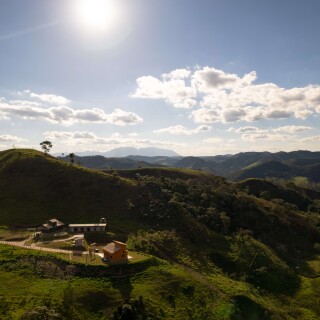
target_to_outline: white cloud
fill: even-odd
[[[320,85],[310,85],[298,88],[282,88],[273,83],[254,84],[257,77],[255,70],[242,76],[213,68],[207,67],[202,68],[186,69],[178,69],[164,75],[159,79],[152,76],[144,76],[137,79],[137,88],[133,96],[134,97],[153,99],[162,99],[171,104],[177,108],[194,108],[198,106],[201,107],[192,111],[190,117],[196,123],[231,122],[243,121],[247,122],[258,121],[264,119],[284,119],[292,117],[299,119],[304,119],[316,113],[320,113]]]
[[[106,116],[106,118],[107,122],[121,126],[138,124],[139,123],[143,122],[143,119],[139,116],[136,114],[132,112],[127,112],[121,109],[117,108],[111,113]]]
[[[277,134],[264,133],[252,134],[246,133],[248,134],[243,134],[241,137],[243,140],[251,142],[264,141],[287,141],[293,138],[292,137],[292,136]]]
[[[218,122],[220,119],[220,115],[219,111],[213,109],[201,108],[200,109],[193,111],[189,117],[189,118],[193,119],[195,123],[209,123]]]
[[[220,138],[209,138],[202,141],[205,143],[210,144],[220,144],[224,141]]]
[[[74,151],[93,150],[102,150],[109,149],[117,147],[131,146],[135,147],[160,146],[171,147],[184,146],[184,144],[175,143],[170,141],[170,142],[154,140],[146,139],[139,139],[132,137],[123,137],[119,136],[107,137],[99,137],[94,133],[85,131],[81,132],[77,131],[48,131],[44,133],[44,137],[55,143],[55,145],[60,145],[60,149],[67,147],[73,149]]]
[[[181,79],[182,76],[178,77],[175,73],[178,71],[176,70],[172,73],[163,76],[163,80],[160,80],[154,77],[150,76],[144,76],[137,79],[138,88],[137,88],[136,92],[131,96],[137,98],[158,99],[162,99],[178,108],[183,108],[188,109],[194,107],[196,103],[195,97],[196,93],[195,89],[191,87],[186,85],[185,80]],[[179,70],[179,75],[181,72]]]
[[[289,126],[285,126],[276,128],[272,130],[273,132],[280,133],[292,133],[290,134],[301,132],[308,131],[312,130],[312,128],[308,126],[299,126],[291,125]]]
[[[72,125],[76,123],[108,123],[121,126],[130,125],[134,125],[143,122],[143,118],[132,112],[128,112],[118,108],[108,114],[104,110],[96,108],[88,109],[76,109],[66,106],[55,106],[48,108],[36,105],[32,101],[29,105],[25,100],[23,103],[15,103],[15,101],[2,101],[0,103],[0,113],[1,117],[6,116],[4,117],[17,116],[29,120],[44,120],[53,123],[58,123],[64,125]]]
[[[177,126],[173,126],[166,128],[164,128],[153,131],[155,133],[161,134],[162,133],[167,133],[175,135],[190,135],[199,133],[203,132],[207,132],[211,130],[211,126],[208,126],[204,125],[200,126],[195,129],[188,129],[185,127],[181,125],[175,125]]]
[[[163,74],[162,77],[164,79],[184,79],[189,77],[191,73],[191,71],[187,69],[177,69],[167,74]]]
[[[221,114],[222,122],[235,122],[240,120],[246,115],[245,111],[239,108],[236,108],[232,109],[227,109],[223,110]]]
[[[312,136],[304,138],[299,141],[303,142],[320,142],[320,135],[316,136]]]
[[[112,133],[111,137],[113,138],[120,137],[120,133],[118,132],[114,132],[116,133]]]
[[[4,135],[0,135],[0,142],[16,142],[27,141],[26,139],[19,137],[11,135],[6,135],[6,134]]]
[[[44,133],[45,138],[55,141],[56,140],[60,140],[81,139],[87,140],[96,139],[97,137],[94,133],[85,131],[82,132],[78,131],[74,132],[68,131],[48,131]]]
[[[237,133],[260,133],[265,132],[267,131],[254,126],[246,126],[244,127],[240,127],[236,129],[237,128],[229,128],[228,131],[233,131]]]
[[[251,142],[264,141],[286,141],[296,139],[296,134],[303,132],[312,130],[312,128],[307,126],[301,126],[291,125],[289,126],[285,126],[274,128],[262,129],[258,127],[254,126],[247,126],[236,128],[231,127],[227,131],[236,133],[241,135],[242,140]]]
[[[34,93],[29,90],[25,90],[21,92],[18,92],[19,95],[24,95],[29,97],[46,103],[58,105],[66,105],[70,103],[70,100],[62,96],[44,93],[45,94],[40,94]]]
[[[237,86],[246,85],[250,85],[256,78],[256,74],[254,71],[249,74],[247,74],[242,78],[241,78],[235,74],[231,74],[214,68],[211,68],[207,66],[200,70],[195,71],[192,77],[193,84],[197,87],[199,91],[204,92],[209,92],[215,89],[231,89]]]
[[[294,134],[298,133],[312,130],[312,128],[308,126],[302,126],[290,125],[288,126],[284,126],[276,128],[262,129],[255,126],[247,126],[236,128],[232,127],[227,130],[227,131],[231,132],[235,132],[241,134],[246,133],[250,134],[265,133],[277,133]]]

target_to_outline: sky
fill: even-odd
[[[0,0],[0,150],[16,147],[40,149],[40,141],[49,140],[53,143],[52,154],[89,151],[103,152],[120,147],[155,147],[173,150],[182,155],[204,156],[252,151],[283,151],[304,150],[319,151],[320,141],[320,18],[320,0],[312,0],[75,0]]]

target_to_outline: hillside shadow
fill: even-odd
[[[120,293],[124,301],[125,300],[129,300],[131,296],[131,293],[133,289],[133,287],[131,283],[131,276],[129,275],[120,275],[118,276],[114,276],[110,278],[111,283],[114,289],[118,290]]]

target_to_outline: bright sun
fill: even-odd
[[[114,26],[117,20],[118,16],[117,7],[115,4],[115,0],[78,0],[76,8],[77,10],[76,14],[80,24],[88,31],[97,32],[103,32],[107,31]]]

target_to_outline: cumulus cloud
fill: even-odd
[[[210,92],[214,89],[230,89],[244,85],[250,85],[256,78],[256,74],[254,71],[249,74],[247,74],[242,78],[234,74],[227,73],[221,70],[216,69],[208,67],[204,67],[203,69],[195,71],[192,77],[193,84],[197,87],[199,91],[204,92]]]
[[[200,109],[193,111],[189,117],[189,118],[193,119],[195,123],[210,123],[217,122],[221,119],[219,111],[212,109],[200,108]]]
[[[258,127],[254,126],[247,126],[236,128],[232,127],[227,130],[227,131],[231,132],[235,132],[240,134],[244,133],[248,133],[252,134],[257,133],[279,133],[294,134],[298,133],[312,130],[312,127],[307,126],[303,126],[289,125],[290,126],[285,126],[274,128],[262,129]]]
[[[233,127],[228,129],[228,131],[233,131],[237,133],[260,133],[265,132],[267,131],[254,126],[244,126],[246,127],[233,128]]]
[[[95,133],[86,131],[48,131],[44,133],[44,137],[49,140],[62,145],[71,147],[79,151],[84,150],[94,150],[94,148],[102,148],[100,149],[112,148],[122,146],[144,147],[151,146],[161,146],[172,147],[183,146],[184,144],[162,141],[147,139],[140,139],[133,137],[122,137],[119,135],[108,137],[98,137]]]
[[[136,98],[157,99],[162,99],[178,108],[183,108],[188,109],[194,107],[197,103],[195,99],[196,95],[196,90],[192,87],[186,85],[184,78],[188,77],[191,72],[185,69],[177,69],[168,74],[164,74],[160,80],[154,77],[150,76],[144,76],[137,79],[138,88],[137,88],[136,92],[131,96]]]
[[[139,116],[136,114],[132,112],[127,112],[123,110],[118,108],[119,109],[116,109],[111,113],[106,116],[107,122],[121,126],[138,124],[139,123],[143,122],[143,119]]]
[[[246,126],[237,128],[231,127],[227,131],[236,133],[241,135],[242,140],[250,142],[267,141],[279,141],[277,142],[293,140],[291,141],[297,140],[297,134],[308,131],[312,130],[312,128],[308,126],[304,126],[288,125],[290,126],[285,126],[274,128],[268,128],[264,129],[254,126]]]
[[[233,109],[227,109],[223,110],[221,114],[222,120],[224,122],[235,122],[241,119],[242,119],[242,117],[246,115],[245,111],[239,108],[235,108]]]
[[[292,117],[298,119],[304,119],[316,113],[320,113],[320,85],[310,85],[298,88],[282,88],[273,83],[256,84],[257,74],[253,71],[242,76],[206,66],[202,68],[186,69],[177,69],[159,78],[151,76],[144,76],[137,79],[137,89],[132,96],[137,98],[162,99],[177,108],[194,108],[189,117],[197,123],[230,122],[244,121],[249,122],[265,119],[284,119]]]
[[[0,135],[0,142],[16,142],[27,141],[26,139],[19,137],[11,135],[4,134],[6,135]]]
[[[292,137],[292,136],[277,134],[264,133],[250,134],[247,133],[242,135],[242,139],[246,141],[252,142],[263,141],[287,141],[293,138]]]
[[[62,96],[44,93],[45,94],[40,94],[34,93],[29,90],[25,90],[17,93],[20,95],[27,96],[34,99],[39,100],[39,101],[51,104],[61,105],[65,105],[69,104],[70,100]]]
[[[132,112],[128,112],[118,108],[110,113],[107,113],[103,110],[98,108],[86,109],[75,109],[68,106],[53,106],[48,108],[32,103],[27,103],[27,101],[23,101],[23,103],[15,103],[15,101],[6,101],[2,100],[0,103],[0,115],[5,117],[16,116],[30,120],[44,120],[53,123],[57,123],[68,126],[77,123],[108,123],[121,126],[130,125],[134,125],[143,122],[143,118]]]
[[[297,133],[307,131],[313,130],[312,129],[312,128],[308,126],[301,126],[289,125],[291,126],[286,126],[280,127],[273,129],[273,132],[282,133],[292,133],[290,134]]]
[[[191,71],[187,69],[177,69],[167,74],[163,74],[162,77],[164,79],[184,79],[189,77],[191,73]]]
[[[188,129],[185,127],[181,125],[175,125],[177,126],[173,126],[166,128],[164,128],[153,131],[155,133],[161,134],[162,133],[167,133],[175,135],[188,135],[197,134],[203,132],[207,132],[211,130],[211,126],[203,125],[198,127],[194,129]]]

